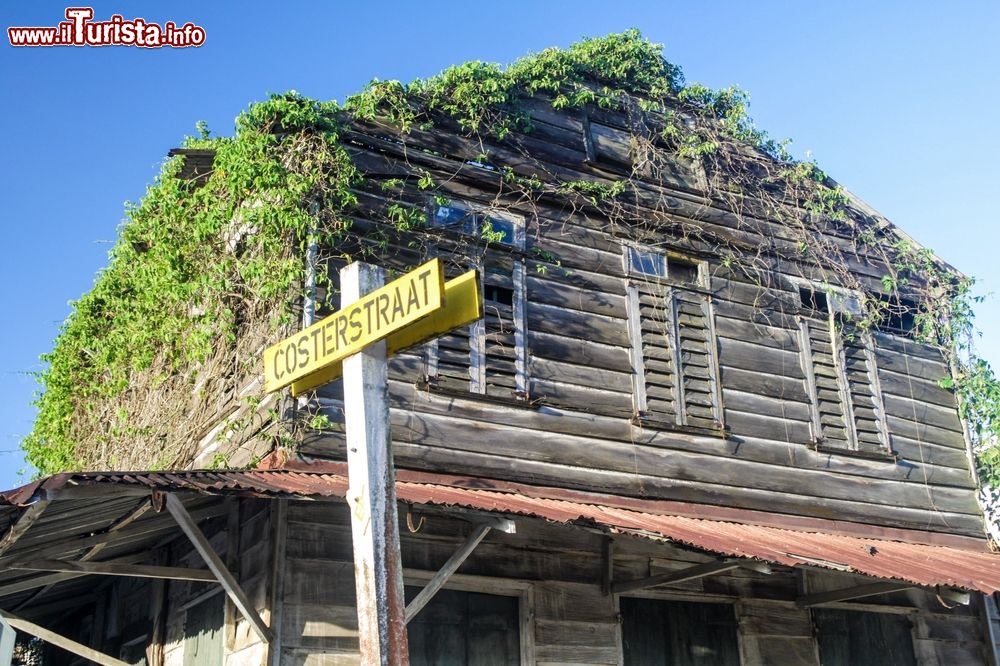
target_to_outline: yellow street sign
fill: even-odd
[[[372,292],[281,342],[266,349],[264,353],[266,392],[275,391],[360,351],[365,347],[440,309],[444,299],[443,265],[440,259],[433,259],[394,281]]]
[[[458,327],[474,322],[482,317],[482,307],[481,292],[476,271],[470,271],[445,283],[445,305],[422,319],[389,335],[387,339],[387,354],[391,354],[424,342],[446,333]],[[336,362],[292,383],[292,394],[296,396],[319,387],[340,377],[342,373],[342,362]]]

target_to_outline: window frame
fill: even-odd
[[[469,339],[469,379],[467,388],[462,392],[448,387],[440,387],[435,384],[438,371],[438,340],[432,340],[425,345],[424,362],[424,383],[430,389],[472,398],[519,404],[529,404],[530,384],[528,374],[526,317],[527,299],[527,275],[525,262],[521,258],[513,257],[510,278],[512,286],[511,323],[514,329],[514,390],[510,397],[490,395],[487,390],[486,311],[488,307],[485,295],[487,284],[487,272],[483,264],[471,266],[480,273],[479,280],[480,296],[483,303],[483,317],[468,325]]]
[[[535,640],[533,622],[535,610],[534,584],[528,581],[513,579],[463,574],[453,574],[441,588],[445,589],[518,598],[519,634],[521,665],[535,664]],[[439,572],[408,568],[403,571],[404,585],[425,585]]]
[[[627,598],[671,602],[675,602],[709,604],[729,606],[733,613],[735,634],[738,648],[742,652],[742,636],[740,630],[740,623],[741,617],[738,599],[732,597],[707,593],[686,593],[682,591],[665,588],[647,588],[623,593],[614,593],[614,608],[619,617],[622,618],[621,605],[621,600]],[[621,620],[618,624],[618,642],[621,658],[624,659],[624,633],[622,628],[624,624]]]
[[[428,199],[427,216],[427,227],[441,231],[451,231],[465,237],[475,238],[480,242],[523,251],[526,243],[526,218],[522,215],[464,199],[449,199],[448,204],[440,204],[432,197]],[[437,211],[443,207],[465,209],[471,219],[471,231],[437,223]],[[484,223],[490,219],[507,221],[512,223],[512,242],[496,241],[489,241],[483,238]]]
[[[700,426],[688,424],[688,413],[685,390],[680,328],[675,291],[683,291],[702,295],[705,299],[701,306],[705,325],[708,376],[715,420],[719,430],[712,430],[713,434],[729,435],[726,425],[717,337],[715,327],[715,315],[709,285],[708,261],[673,251],[659,252],[640,244],[627,242],[622,244],[623,265],[626,277],[626,306],[633,394],[633,420],[636,424],[665,429],[680,429],[703,432],[707,429]],[[648,417],[648,409],[645,366],[646,362],[644,343],[642,337],[642,320],[639,287],[640,282],[662,284],[668,289],[664,299],[669,299],[670,304],[665,313],[665,323],[669,328],[669,342],[674,378],[671,386],[674,408],[674,424]],[[681,282],[670,278],[669,266],[671,259],[696,267],[697,283]],[[659,258],[664,269],[664,275],[645,273],[634,265],[633,253],[641,253]]]
[[[593,118],[590,113],[584,113],[583,118],[583,126],[586,162],[603,170],[629,172],[634,168],[636,163],[634,139],[634,133],[631,129]],[[623,140],[627,137],[627,160],[623,161],[617,157],[599,150],[598,142],[595,137],[594,124],[611,131],[603,133],[604,136],[611,136],[615,133],[622,134],[619,138]]]
[[[841,322],[846,318],[863,315],[863,293],[817,281],[789,277],[790,281],[799,299],[798,331],[799,355],[810,403],[810,428],[813,444],[819,452],[842,453],[866,457],[897,459],[891,444],[892,439],[888,425],[875,352],[875,342],[871,330],[860,331],[858,338],[865,357],[869,389],[873,403],[880,440],[880,451],[868,451],[862,448],[858,434],[855,404],[847,372],[846,356]],[[829,444],[823,434],[809,322],[823,322],[828,330],[839,394],[839,404],[843,416],[847,447]],[[825,296],[826,311],[810,308],[801,302],[804,289]]]
[[[708,291],[710,282],[707,260],[701,259],[669,249],[661,249],[633,242],[623,242],[623,268],[626,276],[632,278],[650,280],[673,285],[684,289]],[[697,279],[694,283],[677,280],[671,276],[669,268],[671,261],[687,264],[694,267],[697,273]],[[636,265],[633,257],[633,253],[648,255],[662,262],[663,274],[646,272]]]

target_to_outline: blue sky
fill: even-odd
[[[206,28],[206,44],[198,49],[75,48],[11,49],[4,34],[0,51],[0,178],[3,237],[0,301],[0,488],[26,481],[18,443],[31,427],[38,355],[48,350],[71,301],[86,291],[104,264],[127,200],[139,199],[167,153],[203,119],[215,133],[230,134],[236,113],[270,93],[294,89],[313,98],[341,100],[373,77],[404,80],[431,75],[452,64],[472,59],[508,62],[527,52],[633,27],[665,46],[665,57],[684,68],[688,80],[719,87],[737,84],[751,92],[753,117],[774,136],[792,138],[795,157],[813,156],[829,174],[955,266],[978,279],[982,295],[1000,291],[1000,264],[992,250],[1000,245],[1000,211],[993,198],[998,190],[1000,135],[996,122],[1000,99],[1000,2],[858,2],[826,3],[752,2],[519,2],[490,3],[292,2],[279,4],[250,0],[242,2],[93,2],[97,20],[117,13],[158,23],[191,21]],[[65,3],[5,1],[0,9],[1,26],[55,25],[63,16]],[[992,295],[979,307],[982,354],[1000,366],[1000,311]]]

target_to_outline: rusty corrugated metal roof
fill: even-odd
[[[903,581],[926,587],[945,586],[990,593],[1000,592],[1000,556],[982,548],[937,545],[720,520],[654,513],[609,502],[570,500],[565,489],[532,486],[530,495],[512,488],[510,483],[481,478],[477,488],[470,478],[459,486],[443,475],[401,472],[397,481],[397,500],[414,504],[448,506],[539,518],[562,524],[586,523],[616,533],[674,542],[721,555],[754,559],[787,566],[813,566]],[[154,490],[274,497],[344,497],[349,483],[343,465],[330,465],[317,472],[288,469],[241,471],[105,472],[58,475],[0,495],[9,504],[23,504],[34,496],[75,486],[137,486]]]
[[[82,472],[57,474],[9,491],[0,492],[0,503],[17,506],[28,503],[34,496],[78,486],[99,486],[103,484],[114,486],[140,486],[151,490],[186,491],[209,494],[231,494],[264,497],[276,496],[326,497],[343,496],[347,487],[346,475],[288,470],[252,470],[246,471],[202,470],[184,471],[110,472]]]

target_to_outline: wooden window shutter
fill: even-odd
[[[468,392],[473,378],[472,341],[476,339],[475,331],[478,321],[469,326],[458,328],[429,342],[425,347],[426,355],[426,381],[429,386],[455,392]],[[445,279],[451,279],[464,272],[460,263],[446,262],[445,271]]]
[[[713,316],[711,301],[706,294],[653,283],[631,283],[628,287],[629,323],[632,344],[632,358],[636,412],[640,418],[653,422],[713,429],[724,427]]]
[[[706,428],[718,428],[723,426],[720,393],[718,382],[717,351],[714,333],[714,318],[710,297],[705,294],[679,289],[674,289],[674,305],[680,363],[683,377],[684,420],[683,424]]]
[[[484,317],[481,328],[481,360],[478,374],[472,391],[498,397],[512,397],[517,391],[518,358],[515,319],[515,303],[520,300],[515,287],[514,266],[521,263],[506,257],[488,257],[483,270],[483,291]]]
[[[427,369],[428,383],[442,389],[468,392],[506,398],[525,398],[527,394],[525,315],[525,278],[523,262],[503,253],[487,253],[480,267],[484,309],[484,317],[466,328],[456,330],[427,345]]]
[[[854,422],[854,429],[857,450],[876,452],[887,450],[888,446],[888,438],[881,393],[871,336],[868,331],[861,331],[843,324],[839,332],[841,337],[841,361],[846,392],[849,399]]]
[[[800,347],[811,405],[813,438],[816,442],[830,447],[873,452],[886,451],[888,436],[872,340],[869,333],[857,329],[834,314],[826,320],[800,319]]]

